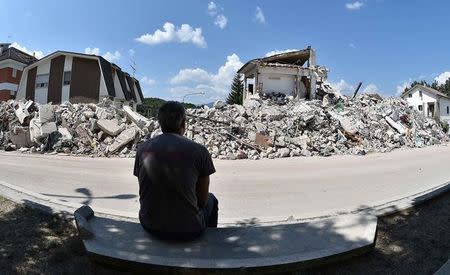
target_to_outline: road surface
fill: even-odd
[[[441,185],[450,181],[450,146],[437,146],[419,149],[399,150],[390,153],[361,156],[303,157],[253,161],[249,160],[214,160],[217,172],[211,177],[211,191],[219,198],[219,223],[224,224],[244,222],[279,222],[347,212],[363,207],[371,207],[391,202]],[[105,158],[94,158],[25,154],[0,152],[0,181],[42,194],[64,202],[72,202],[88,204],[95,209],[96,207],[124,212],[131,217],[136,217],[138,209],[138,186],[136,178],[132,175],[133,159]]]

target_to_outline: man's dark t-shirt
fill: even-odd
[[[180,135],[165,133],[141,144],[138,148],[135,161],[134,174],[139,180],[140,209],[139,214],[140,221],[146,228],[160,232],[175,233],[193,233],[203,231],[207,226],[204,216],[203,210],[198,207],[197,200],[196,186],[199,178],[208,176],[216,172],[209,151],[203,146],[192,141]]]

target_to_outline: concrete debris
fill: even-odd
[[[354,99],[328,94],[321,100],[306,101],[272,94],[263,99],[247,100],[243,106],[216,102],[212,108],[187,109],[187,124],[186,137],[206,146],[214,159],[246,159],[279,158],[298,156],[327,156],[339,154],[349,154],[362,155],[373,152],[388,152],[398,148],[408,148],[429,146],[449,141],[439,123],[417,111],[410,109],[405,101],[399,98],[383,98],[375,94],[357,95]],[[156,118],[147,118],[135,112],[128,106],[120,108],[107,99],[97,104],[79,104],[45,105],[32,108],[33,104],[13,101],[0,103],[0,150],[18,150],[22,148],[23,153],[63,153],[73,155],[85,155],[93,157],[134,157],[138,143],[161,134]]]
[[[116,136],[122,132],[125,128],[125,124],[119,125],[119,123],[117,119],[113,119],[109,120],[105,119],[101,119],[97,121],[97,125],[102,131],[111,136]]]
[[[447,142],[449,137],[443,132],[439,123],[417,111],[410,109],[404,100],[397,98],[382,98],[376,94],[357,95],[354,99],[339,95],[325,95],[322,100],[302,100],[271,94],[262,99],[247,100],[243,106],[227,105],[220,110],[202,108],[188,110],[187,137],[205,145],[210,151],[213,157],[223,159],[246,158],[253,159],[301,156],[327,156],[339,154],[348,154],[363,155],[373,152],[388,152],[397,148],[410,147],[420,147]]]
[[[155,119],[148,119],[138,114],[128,107],[123,108],[118,107],[109,100],[104,100],[97,104],[72,104],[67,102],[60,105],[36,105],[32,101],[24,102],[10,100],[6,102],[0,102],[0,150],[19,151],[25,153],[62,153],[72,155],[81,155],[95,157],[108,157],[112,156],[129,157],[135,156],[137,142],[142,141],[146,134],[152,134],[152,130],[156,128],[155,135],[159,129]],[[27,150],[19,148],[28,148]]]
[[[135,139],[137,131],[134,127],[126,130],[121,133],[120,134],[114,141],[114,143],[109,146],[108,151],[111,153],[113,153],[117,151],[121,148],[128,144]]]

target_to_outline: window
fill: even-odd
[[[17,69],[13,69],[12,72],[12,77],[15,78],[17,77]]]
[[[37,75],[36,78],[36,87],[37,89],[42,88],[46,88],[48,87],[49,75],[50,74],[44,74],[40,75]]]
[[[412,98],[412,94],[411,93],[407,95],[409,96],[407,97]]]
[[[421,111],[422,111],[422,105],[418,105],[418,110]]]
[[[252,94],[253,94],[254,84],[248,84],[248,91]]]
[[[419,91],[419,94],[422,99],[423,93],[422,95],[422,91]]]
[[[71,81],[71,71],[66,71],[68,72],[64,72],[63,83],[64,86],[69,85],[70,85]]]
[[[449,114],[450,113],[449,106],[447,106],[446,109],[447,114]]]

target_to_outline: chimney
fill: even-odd
[[[0,43],[0,54],[1,54],[8,49],[11,44],[12,43]]]

